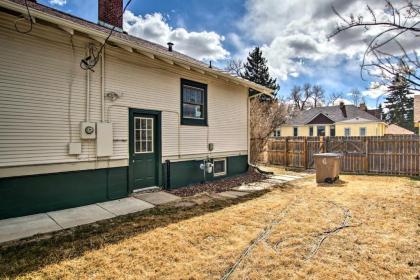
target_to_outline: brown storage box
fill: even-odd
[[[341,154],[335,153],[323,153],[319,154],[314,154],[314,158],[316,171],[316,183],[322,183],[326,182],[331,184],[339,178],[340,170],[340,164]]]

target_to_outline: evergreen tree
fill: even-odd
[[[241,73],[242,78],[246,79],[274,90],[274,94],[277,94],[279,87],[275,78],[270,77],[269,70],[267,65],[267,61],[265,57],[263,57],[261,49],[259,47],[255,47],[248,55],[247,61],[244,65],[244,70],[242,74]],[[255,91],[251,91],[251,93],[255,93]]]
[[[413,114],[413,98],[412,94],[409,90],[409,84],[407,80],[402,76],[397,76],[388,87],[388,95],[385,101],[385,106],[388,110],[385,117],[388,123],[396,124],[410,130],[414,131]]]

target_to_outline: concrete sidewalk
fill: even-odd
[[[16,240],[32,236],[38,234],[47,233],[78,226],[93,223],[97,221],[104,220],[141,211],[152,208],[163,203],[161,197],[163,197],[165,203],[180,199],[179,197],[162,192],[149,193],[150,199],[156,203],[150,203],[140,199],[133,197],[99,203],[73,208],[32,215],[21,217],[0,220],[0,243]]]
[[[168,203],[181,200],[180,197],[164,192],[153,192],[151,193],[139,193],[127,198],[99,203],[73,208],[32,215],[21,217],[0,220],[0,243],[16,240],[33,236],[39,234],[48,233],[70,228],[116,217],[146,210],[162,204]],[[252,192],[259,191],[271,188],[276,185],[303,178],[303,176],[275,175],[263,181],[242,185],[229,191],[221,192],[216,195],[220,198],[232,199],[247,195]]]

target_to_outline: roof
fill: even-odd
[[[330,119],[335,123],[345,121],[354,120],[358,118],[370,122],[381,122],[381,120],[366,112],[353,105],[344,105],[346,116],[343,114],[343,110],[340,108],[340,104],[336,106],[318,107],[303,111],[300,111],[294,116],[287,121],[286,124],[293,125],[304,125],[310,122],[320,114],[324,115]]]
[[[170,51],[165,47],[160,45],[128,34],[124,32],[114,31],[108,42],[113,43],[122,48],[131,52],[135,51],[145,55],[151,58],[156,58],[164,61],[170,64],[179,66],[185,69],[195,71],[203,74],[207,74],[217,78],[221,78],[231,82],[245,86],[266,94],[272,94],[273,90],[245,79],[231,74],[215,67],[210,68],[207,64],[188,56],[174,50]],[[69,14],[65,13],[44,5],[35,2],[27,1],[31,14],[36,19],[40,19],[55,24],[59,28],[63,29],[71,33],[75,31],[86,34],[93,39],[99,41],[103,41],[110,34],[110,29]],[[0,7],[24,14],[27,14],[25,0],[0,0]]]
[[[409,130],[395,124],[390,124],[389,126],[388,124],[385,130],[385,134],[388,135],[414,135],[415,133]]]

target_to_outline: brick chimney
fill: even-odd
[[[123,24],[123,18],[122,14],[123,10],[123,0],[98,0],[98,12],[99,24],[105,27],[110,28],[115,27],[115,30],[122,32]]]
[[[341,111],[344,118],[347,118],[346,106],[345,106],[344,102],[341,101],[339,105]]]
[[[361,103],[359,106],[359,109],[363,111],[367,111],[367,107],[365,103]]]

